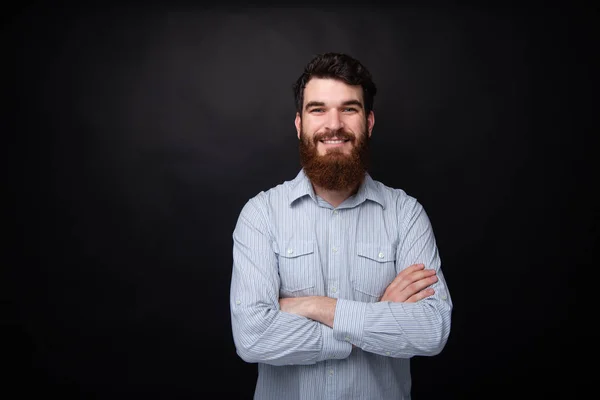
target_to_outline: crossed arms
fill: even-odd
[[[234,259],[231,284],[230,299],[232,331],[237,353],[245,362],[259,362],[274,365],[312,364],[329,359],[342,359],[348,357],[354,348],[389,357],[409,358],[416,355],[431,356],[441,352],[449,335],[452,304],[440,266],[440,261],[428,218],[420,206],[412,207],[412,220],[403,245],[407,250],[400,250],[403,262],[410,265],[402,269],[389,285],[378,302],[368,303],[341,298],[335,299],[323,296],[279,298],[280,280],[277,267],[278,259],[271,246],[270,232],[260,199],[254,199],[245,205],[234,231]]]
[[[429,286],[437,282],[436,269],[425,269],[425,264],[413,264],[399,273],[386,289],[380,301],[385,302],[387,301],[401,303],[414,303],[434,294],[434,289]],[[337,300],[326,296],[306,296],[308,297],[286,298],[279,299],[280,309],[281,311],[299,315],[319,322],[333,328],[335,316],[335,309]]]

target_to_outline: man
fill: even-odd
[[[377,90],[369,72],[359,61],[345,54],[327,53],[313,58],[294,86],[297,112],[295,119],[302,169],[294,179],[262,192],[249,200],[242,209],[233,233],[233,266],[230,297],[232,331],[237,353],[245,362],[258,363],[258,377],[254,399],[345,399],[411,399],[410,357],[438,355],[445,346],[450,332],[452,303],[440,266],[440,259],[430,221],[420,203],[400,189],[394,189],[372,179],[368,172],[369,141],[375,121],[372,103]]]

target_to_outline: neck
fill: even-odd
[[[316,194],[322,198],[330,204],[335,208],[336,208],[341,204],[348,198],[357,192],[359,185],[357,185],[348,189],[338,190],[328,190],[313,184],[313,188]]]

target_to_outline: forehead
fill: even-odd
[[[322,102],[326,104],[336,104],[351,100],[356,100],[362,103],[363,101],[363,93],[361,85],[349,85],[342,81],[328,78],[312,78],[306,85],[304,91],[304,104],[311,101]]]

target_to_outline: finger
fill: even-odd
[[[408,276],[409,276],[413,273],[424,269],[424,264],[420,263],[416,264],[413,264],[406,268],[396,275],[396,276],[392,282],[388,286],[396,285],[401,282]]]
[[[433,284],[438,280],[437,276],[433,275],[434,276],[427,276],[416,281],[412,282],[403,282],[395,286],[388,286],[385,291],[382,299],[391,301],[396,302],[404,302],[412,296],[420,292]]]
[[[406,289],[410,285],[421,280],[426,279],[436,274],[436,270],[432,269],[426,270],[418,270],[414,272],[409,275],[403,277],[396,282],[395,283],[395,289],[400,291]]]
[[[423,299],[431,296],[435,293],[434,289],[430,288],[421,291],[415,294],[408,298],[405,302],[408,303],[413,303]]]
[[[437,276],[434,276],[436,275],[425,278],[424,278],[414,282],[407,286],[406,290],[413,294],[417,293],[421,291],[429,286],[433,284],[438,280]]]
[[[425,267],[426,266],[422,263],[417,263],[409,266],[399,273],[399,275],[407,275],[419,270],[423,270]]]
[[[401,290],[395,289],[395,293],[398,293],[395,297],[401,301],[405,301],[414,295],[422,291],[438,281],[436,276],[429,276],[431,277],[424,278],[409,284]]]

